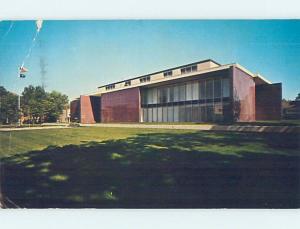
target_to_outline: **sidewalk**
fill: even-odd
[[[107,128],[111,127],[120,128],[140,128],[163,129],[177,129],[196,130],[209,131],[207,130],[218,131],[225,131],[246,132],[250,132],[283,133],[300,133],[300,126],[253,126],[249,125],[249,126],[227,125],[214,125],[210,124],[198,125],[177,125],[151,124],[147,125],[143,124],[117,124],[103,123],[100,123],[96,124],[80,124],[80,126],[97,127],[107,127]]]
[[[250,126],[226,125],[212,125],[208,124],[200,125],[179,125],[149,124],[124,124],[102,123],[96,124],[80,124],[80,126],[85,127],[91,127],[114,128],[139,128],[148,129],[146,128],[153,129],[174,129],[174,130],[178,129],[194,130],[207,131],[211,130],[212,131],[222,131],[245,132],[251,132],[274,133],[300,133],[300,126],[254,126],[248,125]],[[0,128],[0,132],[18,131],[27,130],[37,130],[50,129],[73,128],[68,126],[45,126],[43,127],[34,127],[12,128]]]
[[[39,127],[29,127],[13,128],[0,128],[0,132],[18,131],[29,130],[35,130],[50,129],[57,129],[66,128],[70,128],[72,127],[64,126],[43,126]]]

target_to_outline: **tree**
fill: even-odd
[[[28,118],[32,123],[41,123],[45,121],[50,122],[56,122],[56,121],[62,113],[64,108],[68,103],[68,97],[60,92],[55,91],[49,92],[51,93],[46,92],[43,88],[39,86],[35,87],[31,85],[23,89],[21,105],[24,116]]]
[[[17,105],[18,101],[18,96],[15,94],[6,90],[3,86],[0,86],[0,123],[15,123],[18,119],[18,109]]]
[[[49,122],[56,122],[59,117],[62,113],[68,103],[68,97],[65,95],[61,93],[56,91],[52,91],[52,92],[47,94],[47,99],[46,104],[47,114],[46,114],[48,123]]]
[[[295,99],[296,101],[300,101],[300,93],[298,93],[297,97]]]
[[[68,104],[68,97],[60,92],[54,91],[49,93],[44,90],[41,86],[34,86],[30,85],[30,86],[24,88],[21,98],[21,109],[24,117],[31,123],[41,123],[45,121],[50,122],[55,122],[59,117]],[[0,86],[0,123],[16,123],[18,120],[18,97],[17,95],[6,90],[4,87]]]
[[[23,114],[26,117],[33,123],[42,123],[45,117],[46,111],[47,101],[46,103],[47,98],[47,94],[44,89],[40,86],[35,87],[31,85],[29,86],[24,88],[24,90],[22,93],[21,106]]]

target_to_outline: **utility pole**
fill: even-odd
[[[20,99],[20,94],[18,94],[18,112],[17,110],[18,114],[18,126],[21,126],[21,114]]]
[[[21,125],[21,94],[20,96],[21,92],[20,92],[16,95],[18,96],[17,107],[18,124],[19,128]],[[21,78],[22,80],[21,75],[21,69],[20,67],[18,74],[19,81]]]

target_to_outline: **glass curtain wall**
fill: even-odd
[[[153,88],[146,88],[141,90],[141,94],[143,118],[143,122],[214,122],[225,121],[226,119],[224,112],[229,109],[230,85],[229,78],[219,78],[201,80],[175,84],[171,85]]]

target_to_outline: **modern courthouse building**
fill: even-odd
[[[77,99],[71,102],[71,120],[87,124],[101,122],[105,123],[134,122],[225,122],[240,121],[249,122],[257,120],[277,120],[281,118],[281,108],[282,90],[281,83],[277,83],[273,84],[258,74],[254,74],[238,64],[230,64],[222,65],[210,59],[201,61],[152,73],[98,87],[97,92],[87,95],[82,95]]]

